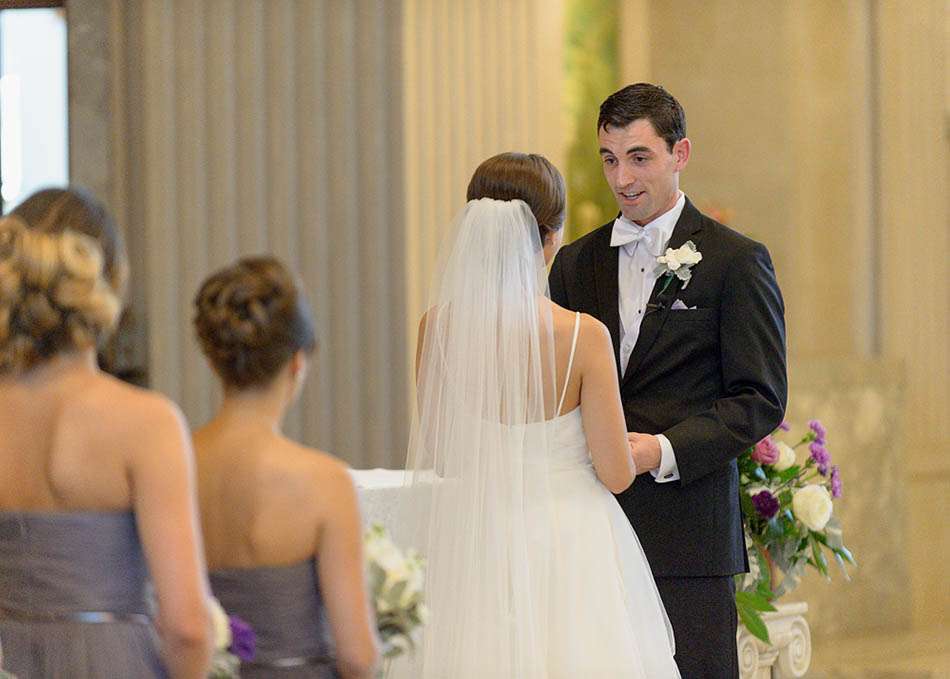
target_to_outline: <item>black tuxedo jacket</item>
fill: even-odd
[[[705,216],[687,200],[668,245],[675,249],[691,239],[703,256],[685,290],[677,278],[661,294],[664,278],[654,287],[638,339],[619,384],[628,431],[665,435],[672,444],[681,480],[658,484],[650,473],[640,474],[632,485],[617,498],[637,533],[656,577],[723,576],[745,571],[747,567],[738,491],[737,455],[775,429],[783,417],[787,394],[784,305],[767,248]],[[619,248],[610,246],[611,222],[561,249],[549,274],[552,299],[559,305],[597,317],[609,328],[618,365],[620,327],[618,277]],[[671,309],[677,299],[693,309]]]

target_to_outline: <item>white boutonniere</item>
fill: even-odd
[[[687,287],[692,275],[692,267],[702,260],[702,255],[692,241],[687,241],[684,245],[676,249],[668,248],[664,254],[657,257],[658,266],[656,271],[659,276],[668,276],[667,285],[671,282],[674,275],[684,282],[683,289]]]

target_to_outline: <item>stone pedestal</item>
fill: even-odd
[[[809,625],[804,616],[809,606],[803,602],[777,604],[777,611],[763,614],[763,618],[768,628],[771,645],[766,644],[751,635],[744,627],[740,626],[737,635],[740,672],[741,679],[797,679],[805,676],[810,666],[812,647]]]

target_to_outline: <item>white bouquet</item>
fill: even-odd
[[[374,523],[366,532],[364,538],[367,576],[376,616],[378,632],[383,643],[383,656],[389,660],[414,649],[413,630],[426,623],[428,612],[424,603],[424,586],[425,560],[414,550],[410,549],[403,553],[396,547],[383,527]]]
[[[225,612],[216,598],[212,597],[209,603],[211,609],[214,633],[214,652],[210,671],[208,675],[209,679],[239,679],[241,661],[249,661],[254,658],[256,649],[256,638],[253,631],[247,623],[235,616],[228,616]]]

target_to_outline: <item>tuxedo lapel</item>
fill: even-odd
[[[620,331],[619,290],[618,276],[619,264],[619,248],[610,246],[611,231],[608,227],[598,234],[598,241],[594,249],[594,259],[595,285],[599,310],[598,317],[608,328],[611,336],[615,359],[615,364],[619,365]],[[618,376],[620,371],[618,366]]]
[[[660,276],[654,286],[641,325],[637,341],[627,363],[626,370],[622,373],[621,386],[629,381],[655,342],[665,323],[677,294],[684,283],[676,277]],[[702,220],[699,212],[687,198],[683,210],[675,226],[667,247],[675,249],[683,245],[701,231]]]

